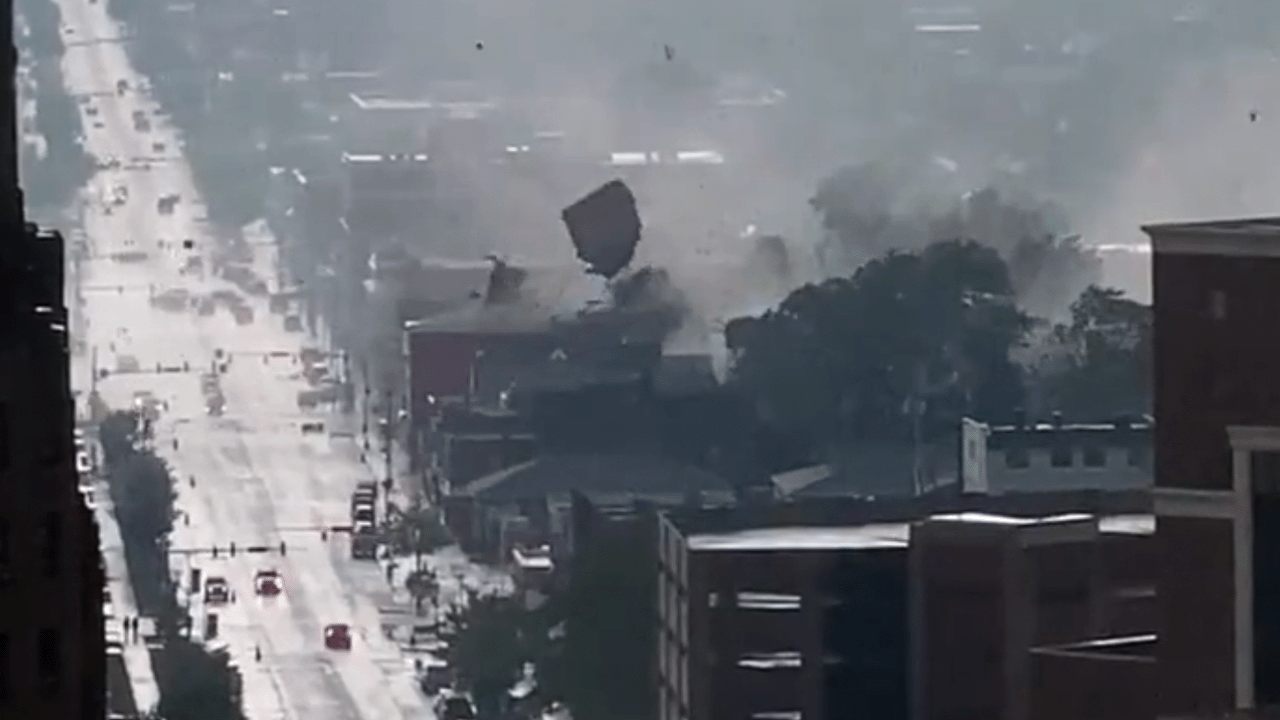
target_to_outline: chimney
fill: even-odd
[[[1061,429],[1063,426],[1063,417],[1061,411],[1054,411],[1052,415],[1052,421],[1054,429]]]

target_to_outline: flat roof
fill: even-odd
[[[363,97],[356,93],[351,93],[350,98],[357,108],[364,110],[407,111],[414,110],[429,110],[436,106],[432,101],[425,99],[412,99],[381,97]]]
[[[853,526],[794,526],[750,529],[724,533],[694,534],[688,538],[688,549],[698,551],[739,550],[753,551],[782,550],[876,549],[907,548],[909,536],[909,523],[882,523]]]
[[[931,521],[954,522],[1022,527],[1087,521],[1094,516],[1084,513],[1071,513],[1042,517],[1020,517],[980,512],[976,511],[934,515],[926,519]]]
[[[1158,253],[1250,257],[1280,257],[1280,215],[1250,218],[1149,224],[1140,228],[1152,239],[1153,252]]]
[[[1099,529],[1101,533],[1132,535],[1153,535],[1155,531],[1155,516],[1151,514],[1133,514],[1129,515],[1105,516],[1099,519]]]

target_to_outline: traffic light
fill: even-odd
[[[211,550],[212,557],[216,559],[218,556],[218,549],[216,545],[212,547],[212,552]]]
[[[234,542],[229,543],[229,552],[232,557],[234,557],[236,553],[236,546]]]
[[[281,556],[286,555],[286,543],[282,540],[279,547]]]

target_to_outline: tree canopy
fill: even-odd
[[[919,411],[924,438],[953,431],[963,415],[991,421],[1008,421],[1019,407],[1046,413],[1056,410],[1085,422],[1150,412],[1151,308],[1124,297],[1122,291],[1090,285],[1071,306],[1071,321],[1053,327],[1020,308],[1009,267],[996,250],[971,241],[945,241],[915,252],[891,251],[866,263],[851,275],[795,289],[778,307],[757,317],[738,318],[726,325],[726,340],[732,356],[732,380],[757,402],[766,420],[777,429],[806,436],[813,445],[854,440],[904,440],[913,434],[915,414]],[[1033,345],[1040,355],[1027,363]]]
[[[109,491],[120,530],[132,583],[139,606],[144,612],[156,613],[162,608],[168,591],[169,567],[165,544],[173,526],[175,494],[170,470],[164,460],[141,445],[139,418],[137,412],[116,412],[107,416],[99,425],[99,441],[102,447]]]
[[[763,317],[738,319],[727,326],[726,339],[735,357],[734,378],[758,399],[767,418],[779,425],[803,424],[812,435],[829,439],[851,433],[894,438],[910,431],[909,409],[913,398],[926,404],[925,417],[949,423],[963,413],[988,413],[1020,402],[1020,370],[1009,358],[1010,349],[1023,341],[1033,321],[1014,304],[1009,272],[997,252],[969,240],[934,243],[918,253],[893,251],[862,266],[850,278],[838,278],[799,288]]]

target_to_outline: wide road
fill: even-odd
[[[126,79],[132,89],[144,86],[130,64],[103,2],[60,1],[70,47],[64,64],[68,84],[76,94],[90,94],[97,114],[85,117],[88,148],[99,158],[118,158],[121,168],[101,171],[91,182],[83,220],[91,252],[81,271],[86,308],[85,339],[108,374],[97,388],[111,407],[128,407],[138,393],[149,392],[168,405],[156,425],[157,447],[178,476],[178,505],[188,518],[175,523],[174,549],[221,548],[221,553],[176,555],[174,565],[185,574],[192,567],[227,579],[237,597],[226,607],[205,609],[199,597],[192,602],[197,632],[203,632],[206,611],[219,614],[218,642],[224,643],[245,675],[245,708],[251,719],[384,720],[433,717],[412,679],[412,665],[380,630],[379,607],[393,603],[390,587],[377,563],[351,561],[345,536],[320,537],[319,527],[347,524],[347,502],[355,481],[371,477],[352,438],[324,433],[304,435],[299,428],[304,420],[325,422],[328,431],[345,423],[322,412],[307,416],[297,409],[296,393],[305,386],[296,357],[305,337],[284,331],[281,320],[254,298],[255,322],[240,326],[223,307],[210,316],[158,308],[153,297],[179,287],[197,295],[232,286],[180,270],[192,254],[208,257],[215,243],[200,220],[202,210],[174,131],[158,120],[150,132],[135,132],[132,114],[140,110],[157,121],[154,103],[141,92],[114,93],[117,80]],[[231,360],[219,379],[227,408],[220,418],[207,414],[201,374],[210,370],[219,349]],[[272,600],[254,596],[253,575],[266,567],[280,570],[286,590]],[[322,629],[329,623],[349,623],[355,640],[350,652],[325,649]],[[159,215],[156,200],[169,192],[182,196],[173,215]],[[274,261],[272,248],[259,247],[255,264],[267,267]],[[284,541],[287,553],[248,553],[251,545],[278,548]],[[108,202],[120,185],[129,189],[122,206]],[[133,358],[141,371],[123,373]],[[233,558],[227,552],[232,542],[240,549]],[[86,390],[83,371],[77,385]]]

